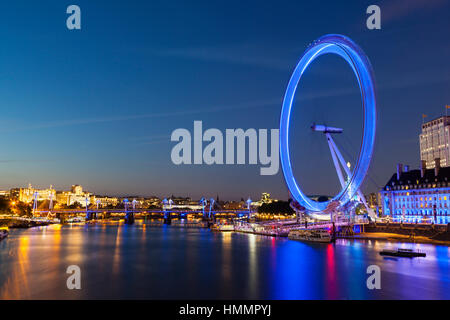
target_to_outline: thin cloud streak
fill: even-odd
[[[278,107],[281,111],[283,97],[262,101],[257,101],[244,104],[237,104],[233,106],[221,106],[213,108],[206,108],[191,110],[133,115],[122,115],[107,117],[84,119],[63,120],[44,123],[36,125],[24,125],[21,127],[11,129],[1,130],[0,132],[6,133],[56,128],[62,127],[84,125],[115,122],[127,121],[151,118],[158,118],[184,116],[191,115],[236,110],[274,106]],[[380,83],[377,85],[378,91],[412,87],[429,84],[444,83],[450,81],[450,76],[444,74],[441,78],[435,76],[425,77],[418,77],[413,74],[408,74],[394,81]],[[296,101],[307,101],[317,99],[339,97],[350,95],[358,91],[356,88],[340,88],[335,90],[321,91],[319,90],[315,92],[305,93],[296,97]]]
[[[0,160],[0,164],[21,163],[33,163],[40,162],[38,163],[51,162],[55,162],[55,159],[50,159],[52,160],[46,159],[3,159],[5,160]]]
[[[159,56],[168,57],[197,60],[209,62],[216,62],[236,64],[250,66],[261,67],[271,69],[284,71],[293,69],[291,65],[287,63],[285,59],[279,59],[261,56],[261,52],[267,54],[266,50],[262,50],[258,46],[244,44],[246,45],[235,45],[216,47],[207,46],[201,47],[192,47],[176,48],[156,50],[151,53]]]
[[[212,108],[206,108],[191,110],[170,112],[133,115],[127,115],[108,117],[95,118],[85,119],[63,120],[50,122],[37,125],[23,125],[23,127],[7,130],[0,130],[4,133],[9,132],[25,131],[43,129],[63,127],[79,125],[83,125],[101,123],[116,122],[133,120],[150,118],[171,117],[210,113],[223,111],[262,107],[274,105],[281,102],[279,100],[273,101],[268,100],[266,101],[260,101],[247,104],[231,106],[227,106]]]

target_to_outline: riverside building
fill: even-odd
[[[380,197],[383,214],[390,217],[394,222],[425,223],[445,224],[450,223],[450,217],[449,213],[450,205],[450,167],[440,167],[440,159],[435,159],[434,169],[426,169],[427,164],[425,160],[422,160],[420,170],[409,170],[409,165],[404,167],[400,164],[397,165],[397,172],[393,174],[391,178],[380,192]]]
[[[56,200],[56,192],[51,185],[50,188],[46,189],[40,189],[34,188],[30,183],[27,188],[19,188],[18,190],[17,197],[19,201],[26,203],[31,203],[34,199],[36,196],[37,201]]]

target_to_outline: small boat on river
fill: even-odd
[[[2,228],[0,228],[0,240],[2,240],[8,236],[9,232],[8,228],[6,227]]]
[[[383,256],[407,257],[412,258],[415,257],[426,257],[426,253],[424,252],[418,251],[414,251],[411,249],[403,249],[399,248],[396,250],[384,250],[378,253]]]
[[[233,224],[214,224],[211,226],[211,230],[218,231],[223,231],[221,232],[228,231],[234,231],[235,229]]]
[[[292,240],[306,241],[309,242],[330,243],[334,241],[334,238],[330,231],[326,229],[299,229],[295,230],[291,230],[288,235],[288,238]]]

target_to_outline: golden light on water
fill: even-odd
[[[3,299],[14,299],[18,297],[28,297],[30,294],[30,290],[29,286],[28,277],[30,266],[29,251],[29,247],[30,237],[25,235],[18,238],[19,243],[17,251],[11,253],[12,256],[17,255],[17,268],[13,268],[7,276],[6,280],[2,286],[0,292],[1,292],[0,297]]]

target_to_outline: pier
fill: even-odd
[[[279,237],[287,237],[290,231],[307,227],[307,229],[332,229],[333,223],[329,221],[318,221],[305,223],[304,221],[298,221],[295,219],[287,219],[280,221],[258,222],[251,223],[243,222],[235,223],[235,231],[240,232]],[[334,222],[335,227],[339,230],[363,230],[364,226],[369,222],[365,219],[349,220],[351,219],[341,219]]]

